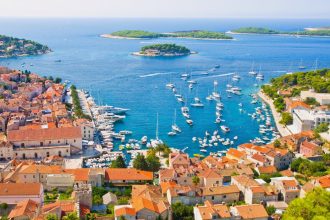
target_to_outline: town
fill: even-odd
[[[330,164],[328,124],[330,120],[328,109],[330,102],[329,94],[321,93],[312,90],[299,92],[299,96],[292,97],[292,90],[278,90],[275,96],[270,88],[263,87],[263,95],[270,100],[268,104],[281,111],[281,137],[269,144],[261,145],[246,143],[228,149],[224,156],[210,155],[204,158],[191,157],[186,153],[161,143],[146,150],[141,154],[137,154],[132,162],[127,165],[122,154],[116,154],[108,167],[85,167],[82,162],[82,158],[90,158],[86,151],[97,148],[98,131],[93,118],[82,106],[86,105],[85,100],[79,98],[75,86],[68,87],[60,78],[42,77],[35,73],[0,67],[0,74],[0,197],[0,219],[149,219],[195,219],[199,220],[214,219],[287,219],[299,217],[306,220],[311,215],[329,216]],[[107,152],[111,154],[111,147],[106,146]],[[297,208],[305,210],[297,215]],[[272,93],[275,101],[270,98]],[[320,201],[314,200],[321,197]]]

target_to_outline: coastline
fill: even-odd
[[[276,125],[276,127],[282,137],[285,136],[291,135],[291,133],[286,127],[279,123],[279,122],[281,119],[281,114],[277,112],[272,100],[267,95],[263,93],[261,89],[260,89],[258,93],[257,93],[260,98],[268,105],[269,105]]]

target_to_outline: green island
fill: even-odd
[[[139,52],[134,52],[133,55],[142,56],[149,56],[153,57],[158,56],[185,56],[193,53],[188,48],[174,44],[151,44],[153,45],[143,46]]]
[[[142,39],[147,38],[149,39],[154,38],[158,38],[163,36],[163,35],[158,33],[146,31],[140,30],[120,30],[122,31],[117,31],[110,34],[110,36],[121,38],[138,39]],[[108,35],[104,35],[105,38]]]
[[[328,28],[307,28],[303,31],[295,31],[297,32],[290,31],[292,32],[284,31],[279,31],[266,28],[256,27],[242,27],[244,28],[240,28],[230,31],[230,32],[235,34],[235,33],[254,34],[278,34],[287,35],[306,36],[330,36],[330,29]]]
[[[179,31],[168,33],[159,33],[140,30],[120,30],[122,31],[117,31],[110,34],[104,34],[100,36],[102,37],[109,38],[130,39],[148,39],[164,37],[179,38],[201,39],[226,40],[229,40],[234,38],[221,32],[206,31],[202,30],[184,31]]]
[[[233,37],[221,32],[205,31],[201,30],[198,30],[194,31],[180,31],[166,34],[171,37],[185,38],[200,39],[233,39]]]
[[[47,46],[41,44],[37,42],[29,40],[16,38],[3,35],[0,35],[0,58],[5,58],[21,56],[46,54],[45,53],[51,52],[51,49]]]
[[[266,28],[256,27],[242,27],[244,28],[240,28],[230,31],[233,33],[243,33],[260,34],[280,34],[280,32]]]

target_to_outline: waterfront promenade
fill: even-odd
[[[277,112],[275,107],[271,98],[270,98],[260,90],[258,93],[258,96],[266,103],[270,106],[274,119],[277,129],[282,137],[284,136],[291,135],[291,133],[287,128],[287,127],[279,123],[279,122],[281,119],[281,114]]]

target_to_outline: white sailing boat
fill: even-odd
[[[204,105],[198,97],[197,93],[198,89],[196,89],[196,95],[194,99],[194,103],[189,104],[193,107],[204,107]]]
[[[178,132],[179,132],[180,134],[181,130],[177,124],[176,123],[176,110],[175,108],[174,117],[173,124],[172,125],[172,129],[173,131]]]
[[[151,147],[153,147],[154,148],[158,146],[158,145],[163,143],[162,140],[159,139],[159,119],[158,114],[157,112],[157,116],[156,129],[156,139],[151,139],[150,142]]]
[[[212,93],[212,95],[213,99],[218,100],[220,99],[220,94],[218,93],[216,88],[218,84],[217,80],[214,80],[214,84],[213,82],[214,85],[214,89]]]
[[[249,72],[250,75],[255,76],[258,74],[256,73],[258,72],[254,71],[254,61],[251,68],[251,70]]]

